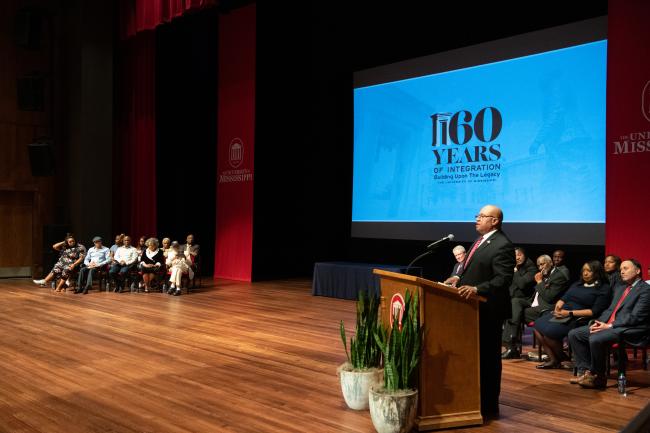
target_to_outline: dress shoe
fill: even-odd
[[[503,352],[500,358],[505,359],[519,359],[521,355],[520,356],[520,352],[516,349],[514,348],[510,348]]]
[[[562,361],[561,364],[560,368],[563,369],[573,371],[575,367],[575,363],[572,361]]]
[[[526,356],[526,358],[530,361],[539,362],[543,362],[548,361],[549,358],[547,354],[542,354],[541,360],[539,357],[539,353],[535,351],[536,352],[528,352]]]
[[[175,292],[172,294],[175,296],[180,296],[182,292],[180,288],[176,288]]]
[[[578,383],[581,387],[585,388],[594,389],[605,389],[607,385],[607,377],[603,375],[599,374],[594,374],[589,371],[587,371],[583,377]]]
[[[535,367],[538,369],[557,369],[561,368],[561,364],[560,363],[556,363],[551,361],[548,361],[541,364],[539,364]]]
[[[581,373],[579,372],[578,371],[578,375],[571,378],[569,382],[572,384],[579,384],[583,379],[586,372],[586,371]]]
[[[82,293],[85,295],[88,294],[89,287],[85,287]]]

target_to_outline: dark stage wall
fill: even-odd
[[[318,2],[300,9],[276,4],[258,4],[258,70],[254,248],[254,278],[259,279],[283,276],[310,275],[314,261],[345,260],[407,264],[428,242],[362,239],[350,238],[352,162],[352,72],[358,70],[603,15],[607,15],[607,1],[572,4],[548,2],[519,11],[504,5],[479,5],[460,11],[457,5],[403,4],[390,8],[350,3],[345,10],[333,8],[330,2]],[[450,248],[444,248],[423,262],[427,276],[438,278],[446,274],[454,262]],[[586,259],[603,258],[604,246],[566,248],[568,263],[575,276]],[[529,256],[553,252],[555,245],[528,245]]]
[[[188,233],[193,233],[205,256],[211,258],[214,250],[215,216],[215,177],[217,124],[216,120],[217,94],[217,30],[218,16],[216,8],[212,8],[176,19],[170,23],[160,26],[155,30],[156,40],[155,94],[156,106],[156,181],[158,237],[166,237],[183,243]],[[213,260],[203,260],[202,273],[212,276]]]

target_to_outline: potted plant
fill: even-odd
[[[392,326],[388,333],[376,333],[375,338],[383,353],[384,375],[383,386],[371,388],[369,394],[369,403],[371,418],[375,429],[380,433],[403,433],[408,432],[412,429],[415,419],[418,400],[417,379],[417,370],[420,359],[422,337],[419,313],[419,298],[417,293],[412,294],[407,290],[402,311],[393,311]]]
[[[340,334],[348,360],[337,369],[340,379],[342,392],[346,403],[351,409],[360,410],[368,410],[368,393],[371,386],[378,385],[382,380],[381,359],[381,352],[374,336],[375,334],[384,335],[386,332],[378,319],[379,299],[373,295],[367,296],[364,291],[360,291],[356,305],[356,331],[355,336],[350,338],[350,351],[348,352],[346,333],[343,321],[340,322]]]

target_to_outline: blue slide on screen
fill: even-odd
[[[484,203],[495,203],[503,208],[508,223],[605,223],[606,40],[593,42],[487,64],[354,89],[354,160],[352,222],[469,222]]]

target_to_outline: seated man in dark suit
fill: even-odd
[[[452,252],[457,262],[454,266],[450,277],[459,277],[462,273],[463,269],[463,265],[466,255],[466,250],[462,245],[458,245],[453,248]]]
[[[566,274],[567,279],[570,279],[570,274],[568,268],[564,265],[565,257],[565,252],[562,250],[557,249],[559,250],[554,251],[552,255],[553,265],[556,268]]]
[[[514,269],[513,281],[510,287],[510,294],[511,298],[523,298],[527,299],[532,298],[535,284],[535,275],[537,271],[537,267],[530,258],[527,257],[523,247],[516,247],[515,249],[516,265]]]
[[[535,276],[537,268],[530,258],[526,256],[524,249],[516,246],[515,250],[516,264],[514,269],[513,280],[509,289],[511,301],[514,310],[518,309],[513,305],[517,298],[527,300],[532,299],[535,283]],[[512,347],[512,330],[509,328],[502,333],[502,344],[507,347]],[[516,319],[511,318],[510,321],[516,321]]]
[[[512,298],[512,315],[511,319],[505,322],[502,336],[502,340],[508,339],[508,349],[501,355],[505,359],[518,359],[521,355],[517,347],[519,335],[519,330],[522,322],[527,323],[532,322],[541,316],[543,312],[554,309],[555,304],[567,289],[569,285],[569,280],[566,274],[554,266],[551,257],[547,255],[543,255],[537,258],[537,265],[540,272],[535,275],[536,284],[532,298]]]
[[[603,389],[607,386],[606,365],[606,359],[608,352],[608,347],[620,340],[625,332],[626,338],[633,335],[643,336],[647,334],[650,329],[648,322],[650,315],[650,286],[642,280],[642,268],[639,262],[632,258],[621,263],[620,272],[622,281],[614,290],[614,296],[610,305],[593,324],[573,329],[569,333],[569,341],[575,355],[577,368],[580,374],[570,382],[578,384],[582,387]]]

